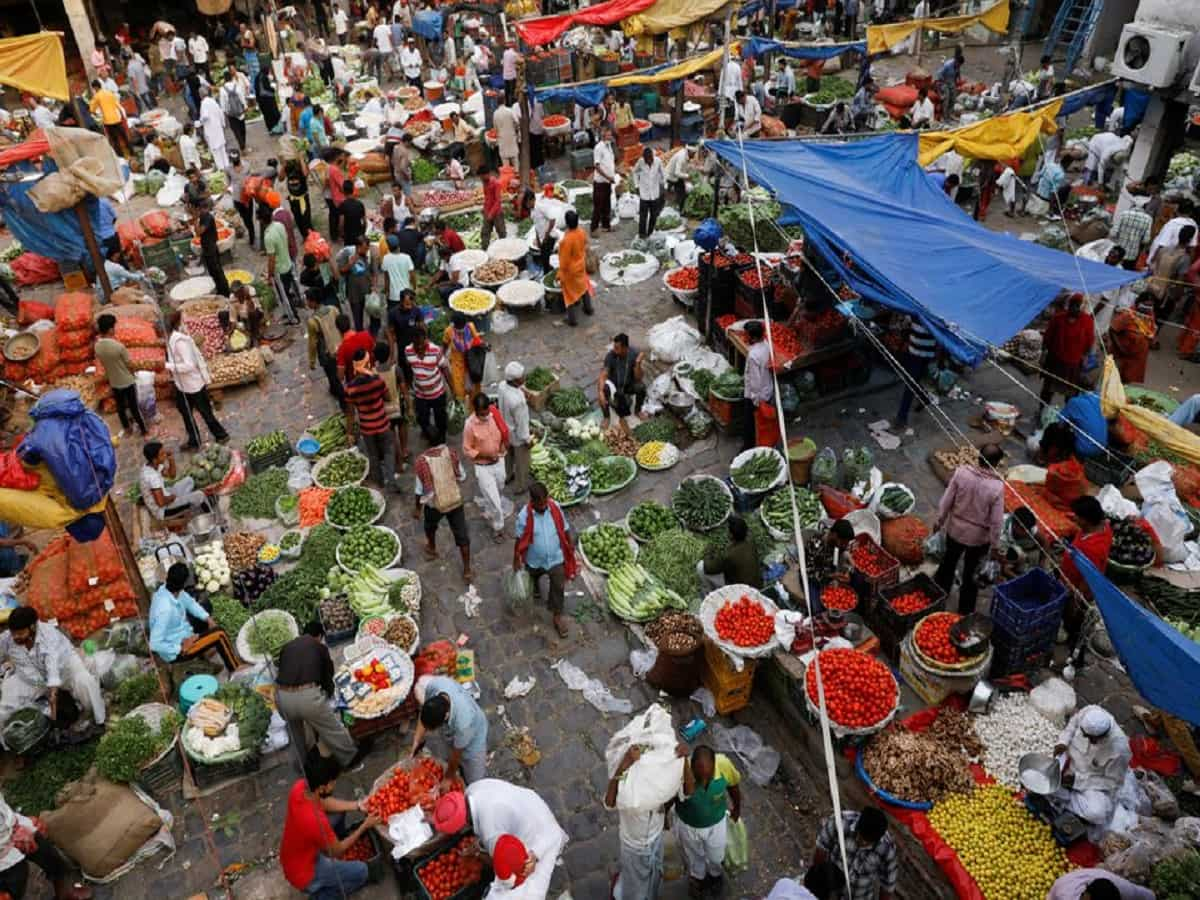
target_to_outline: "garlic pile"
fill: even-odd
[[[1012,787],[1019,787],[1018,759],[1027,752],[1050,753],[1058,741],[1060,729],[1037,711],[1030,702],[1027,694],[1016,693],[998,697],[989,714],[974,717],[975,729],[985,748],[983,763],[986,770],[1000,781]]]

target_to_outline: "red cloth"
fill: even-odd
[[[1102,573],[1106,570],[1113,541],[1112,526],[1107,521],[1100,531],[1088,534],[1081,533],[1072,541],[1072,546],[1081,553]],[[1062,573],[1076,588],[1083,588],[1084,581],[1070,554],[1064,554],[1062,561]]]
[[[778,420],[774,406],[769,403],[758,403],[755,408],[755,420],[756,446],[765,447],[773,447],[780,442],[780,431],[778,425]]]
[[[312,882],[315,874],[317,855],[337,840],[325,812],[316,801],[306,797],[307,785],[303,779],[298,779],[289,791],[287,810],[279,854],[280,864],[287,880],[295,888],[302,891]]]
[[[557,532],[564,559],[564,573],[567,580],[573,579],[578,572],[578,565],[574,552],[573,544],[566,533],[564,518],[560,507],[553,499],[548,499],[547,504]],[[522,534],[517,543],[516,551],[519,558],[523,562],[533,539],[534,518],[537,513],[530,502],[526,508],[526,523]]]
[[[462,252],[465,248],[465,243],[459,234],[449,227],[445,227],[442,232],[441,239],[446,245],[448,252],[453,253]]]
[[[1136,735],[1129,739],[1132,755],[1130,767],[1151,770],[1165,776],[1172,776],[1180,774],[1182,767],[1182,759],[1179,754],[1162,746],[1155,738],[1142,735]]]
[[[498,406],[493,404],[490,408],[491,415],[500,433],[503,445],[507,447],[510,442],[510,431]]]
[[[369,353],[373,353],[375,346],[375,338],[367,331],[348,331],[337,348],[336,357],[337,366],[347,377],[351,377],[350,364],[359,349],[364,349]]]
[[[40,128],[30,134],[30,139],[21,144],[9,147],[0,152],[0,169],[5,169],[17,163],[37,158],[49,153],[49,142],[44,138],[44,133]]]
[[[484,193],[483,214],[485,219],[492,219],[500,215],[502,211],[502,189],[498,180],[494,177],[489,177],[484,184]]]
[[[612,25],[649,8],[657,0],[608,0],[585,8],[573,13],[535,18],[517,24],[518,33],[526,44],[537,46],[548,44],[572,27],[582,24],[604,26]]]
[[[1094,322],[1091,314],[1081,313],[1074,319],[1070,319],[1068,311],[1057,312],[1052,318],[1044,335],[1044,344],[1051,359],[1069,366],[1080,366],[1094,342]]]

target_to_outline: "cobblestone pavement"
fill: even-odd
[[[577,900],[604,898],[618,858],[615,819],[601,804],[605,781],[602,749],[625,717],[602,714],[564,686],[551,664],[567,658],[639,709],[660,698],[631,671],[628,653],[639,645],[635,635],[609,615],[581,580],[570,586],[566,608],[573,620],[569,638],[558,639],[543,608],[518,619],[504,610],[499,579],[511,560],[511,544],[495,545],[472,505],[469,510],[477,588],[484,601],[478,616],[469,619],[457,599],[464,588],[446,530],[439,535],[443,558],[432,565],[419,558],[420,531],[407,495],[391,503],[386,518],[407,545],[407,563],[421,572],[425,596],[421,627],[423,641],[466,634],[475,653],[483,704],[491,724],[489,773],[534,788],[544,797],[571,838],[554,878],[552,898],[567,890]],[[297,775],[290,756],[283,752],[257,775],[191,802],[176,795],[170,804],[178,850],[170,860],[154,859],[96,894],[120,899],[226,895],[218,880],[222,869],[236,874],[231,896],[259,900],[298,896],[284,882],[275,859],[289,786]],[[751,838],[751,868],[730,882],[727,897],[763,897],[777,877],[798,872],[810,855],[817,822],[831,809],[817,735],[808,724],[787,720],[768,699],[760,678],[752,704],[731,718],[752,727],[784,755],[781,767],[769,786],[746,785],[745,815]],[[514,332],[490,338],[502,365],[512,359],[554,367],[564,383],[582,385],[592,397],[607,339],[624,330],[641,346],[648,326],[680,311],[655,277],[631,288],[601,288],[595,315],[571,330],[552,314],[524,314]],[[335,408],[320,373],[308,373],[302,329],[297,327],[279,345],[267,384],[228,391],[217,412],[237,447],[263,431],[280,427],[292,436]],[[866,424],[894,414],[899,393],[894,379],[876,372],[865,388],[803,410],[795,432],[836,447],[871,443]],[[645,497],[666,498],[679,479],[695,471],[723,472],[739,447],[736,439],[714,435],[689,447],[677,468],[660,474],[642,472],[630,488],[568,511],[573,528],[620,519],[631,504]],[[930,450],[950,442],[927,413],[916,415],[899,451],[876,454],[887,478],[907,482],[919,496],[918,514],[929,520],[942,488],[926,461]],[[342,778],[339,793],[364,793],[377,775],[406,751],[410,735],[403,731],[380,736],[363,768]],[[903,839],[901,897],[951,897],[923,854]],[[984,364],[968,385],[975,396],[1010,400],[1032,412],[1034,400],[1005,374]],[[1081,680],[1083,695],[1114,702],[1123,714],[1133,696],[1123,675],[1109,668]],[[543,755],[540,763],[527,770],[503,743],[507,725],[528,728]],[[1155,376],[1190,393],[1198,379],[1165,352],[1151,364]],[[140,442],[126,439],[120,447],[120,486],[133,484],[140,464]],[[502,688],[512,677],[533,675],[538,683],[530,695],[505,703]],[[185,440],[177,411],[167,405],[158,433],[180,445]],[[604,252],[628,245],[635,232],[628,220],[598,242]],[[842,759],[837,771],[846,804],[862,801],[861,790]],[[945,404],[960,429],[981,408],[970,400]],[[694,702],[668,701],[678,725],[700,713]],[[262,259],[239,241],[233,263],[257,269]],[[254,165],[267,155],[260,126],[251,126]],[[395,896],[399,888],[390,880],[361,893],[368,898]],[[664,887],[665,898],[685,897],[685,879],[675,878]],[[134,216],[142,211],[140,197],[128,209]],[[45,881],[35,878],[36,890],[47,896]],[[906,691],[906,709],[918,706]]]

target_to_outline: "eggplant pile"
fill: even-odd
[[[1134,518],[1112,520],[1113,542],[1110,554],[1110,561],[1129,566],[1139,567],[1148,565],[1153,562],[1155,555],[1152,539],[1147,532],[1138,525]]]

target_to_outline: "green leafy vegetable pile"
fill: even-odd
[[[243,484],[235,491],[230,500],[230,510],[233,515],[242,518],[271,518],[275,516],[275,504],[277,499],[288,492],[288,474],[285,469],[275,467],[258,474],[249,476]]]
[[[266,735],[270,721],[270,711],[261,695],[249,688],[237,683],[227,683],[219,688],[213,696],[232,710],[238,727],[241,748],[258,752]]]
[[[831,93],[835,99],[849,99],[853,97],[856,92],[855,84],[852,82],[838,76],[825,76],[820,79],[820,91]]]
[[[1200,896],[1197,892],[1200,888],[1200,850],[1187,850],[1157,862],[1151,872],[1150,885],[1156,897],[1166,900],[1190,900]]]
[[[326,524],[320,524],[312,529],[305,540],[299,562],[294,568],[280,576],[260,594],[253,606],[255,612],[267,609],[280,609],[290,613],[301,628],[312,621],[330,568],[336,564],[336,548],[342,537],[341,532]]]
[[[440,170],[435,164],[423,157],[419,157],[412,162],[411,170],[412,182],[418,184],[426,184],[438,178]]]
[[[586,413],[590,406],[583,390],[577,387],[561,388],[551,394],[548,400],[547,405],[551,413],[561,418],[580,416]]]
[[[702,183],[693,187],[685,199],[682,212],[691,219],[704,219],[712,214],[714,196],[711,186],[706,183]]]
[[[255,620],[248,630],[247,640],[251,653],[275,660],[285,644],[294,636],[283,615],[262,615]]]
[[[744,381],[742,375],[733,369],[729,369],[715,378],[711,385],[712,393],[721,398],[729,400],[737,400],[743,398],[744,388]]]
[[[691,377],[696,393],[702,398],[707,398],[709,394],[709,390],[717,377],[711,370],[699,368],[691,372]]]
[[[674,418],[667,414],[660,414],[638,424],[633,430],[634,437],[641,443],[646,443],[652,441],[673,442],[676,435],[676,423]]]
[[[164,715],[158,730],[153,730],[141,716],[126,716],[112,723],[100,741],[95,760],[98,773],[108,780],[119,783],[127,783],[136,779],[143,766],[150,762],[164,750],[174,738],[181,724],[181,717],[173,710]]]
[[[552,371],[546,367],[538,366],[533,369],[527,374],[525,382],[525,387],[532,392],[538,392],[543,390],[551,384],[556,377]]]
[[[643,546],[638,559],[639,564],[664,584],[688,600],[699,596],[700,590],[699,577],[696,572],[696,564],[703,559],[709,545],[703,537],[679,528],[673,528],[661,532],[649,542]]]
[[[123,715],[135,708],[145,703],[160,699],[161,690],[157,675],[152,672],[145,672],[126,678],[119,683],[114,693],[112,711],[117,715]]]
[[[726,235],[740,249],[748,251],[754,248],[756,235],[758,249],[763,252],[777,252],[786,249],[787,241],[775,224],[782,211],[781,205],[768,196],[764,196],[755,189],[750,192],[748,202],[753,202],[754,227],[751,228],[749,203],[727,204],[722,206],[717,217]]]
[[[43,753],[3,785],[3,796],[13,810],[29,816],[57,808],[56,797],[64,786],[83,777],[92,766],[97,753],[98,741],[90,741],[73,747]]]
[[[721,484],[713,478],[693,478],[684,481],[675,491],[672,500],[672,508],[681,523],[690,529],[701,530],[712,528],[721,523],[728,515],[731,509],[731,503],[728,495]]]
[[[219,626],[231,636],[236,636],[249,618],[250,613],[241,602],[225,594],[218,594],[210,598],[212,605],[212,615]]]

